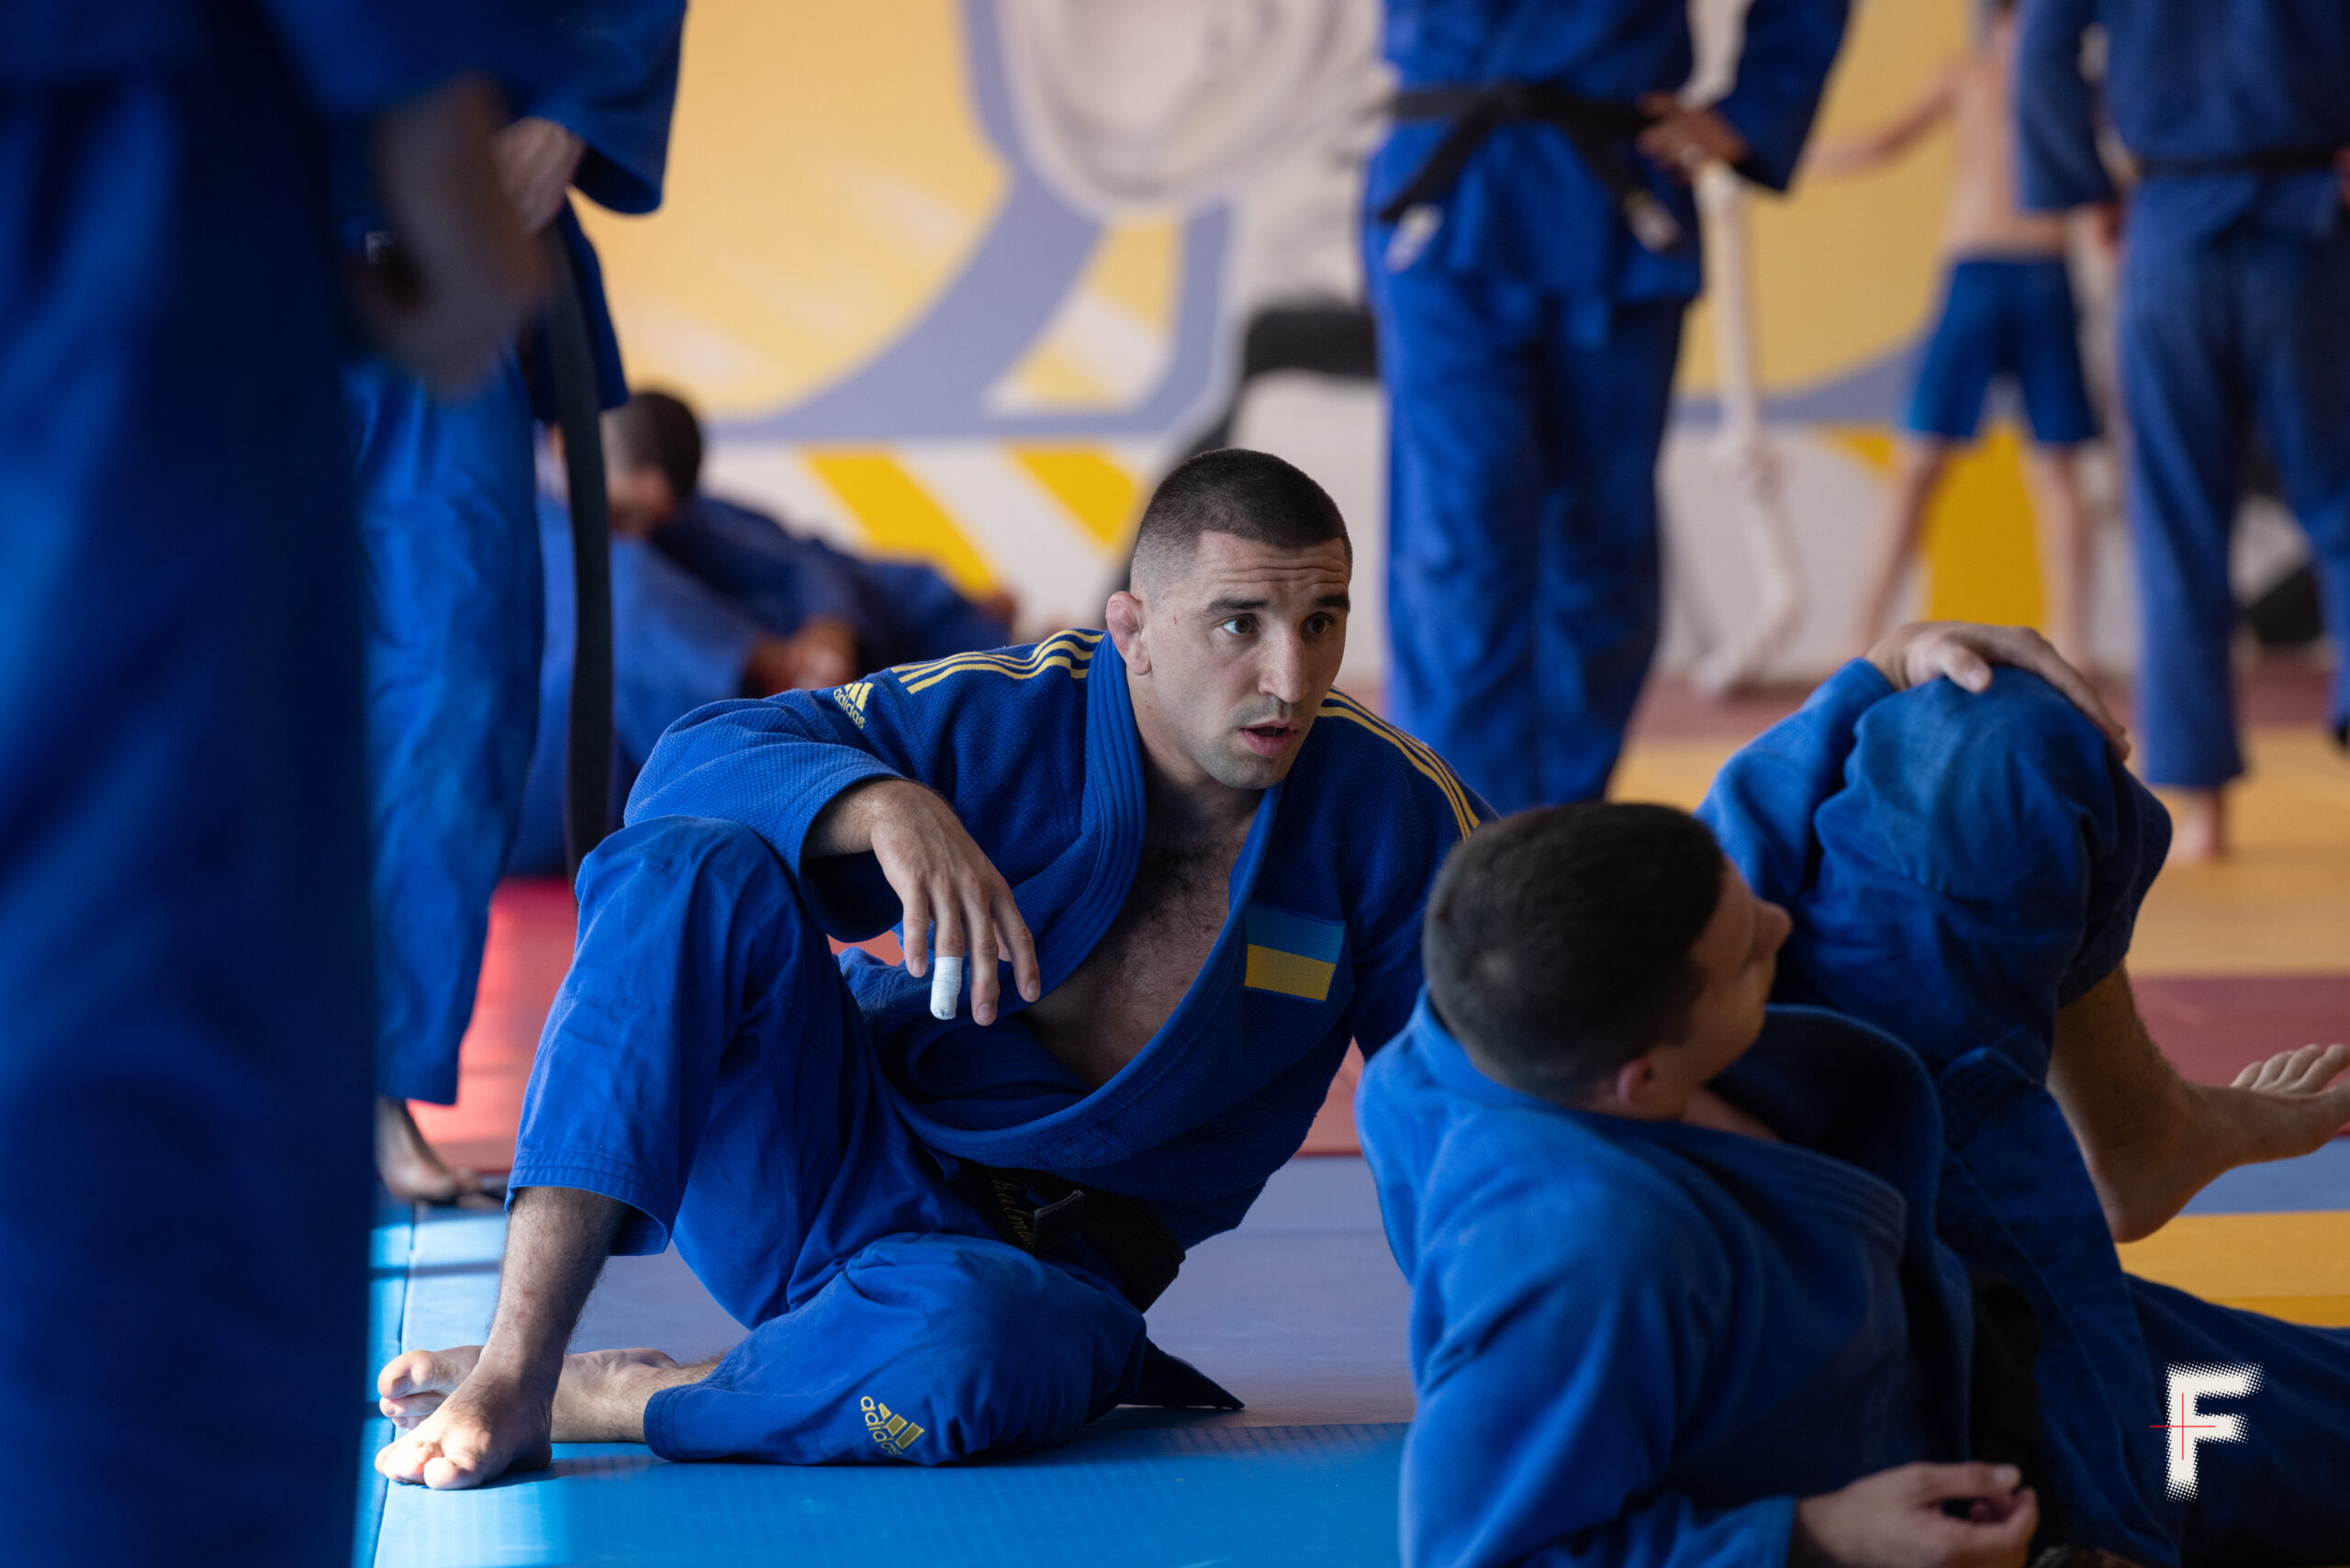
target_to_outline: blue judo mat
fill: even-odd
[[[1396,1479],[1411,1395],[1404,1353],[1407,1294],[1382,1238],[1371,1184],[1360,1159],[1298,1160],[1277,1175],[1242,1228],[1194,1249],[1181,1278],[1149,1314],[1154,1339],[1239,1393],[1249,1408],[1229,1415],[1114,1411],[1068,1448],[1011,1461],[948,1469],[666,1463],[637,1445],[559,1445],[554,1466],[468,1494],[367,1484],[362,1491],[359,1568],[554,1568],[557,1565],[726,1565],[842,1560],[922,1563],[926,1568],[1035,1568],[1113,1561],[1143,1568],[1390,1563],[1396,1562]],[[400,1350],[478,1342],[490,1315],[504,1231],[501,1216],[409,1212],[386,1205],[375,1233],[375,1364]],[[685,1359],[719,1352],[743,1335],[674,1255],[612,1260],[573,1341],[577,1350],[651,1344]],[[392,1428],[372,1418],[363,1444],[370,1457]]]

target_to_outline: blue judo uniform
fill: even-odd
[[[371,359],[346,374],[367,571],[368,743],[378,980],[378,1091],[388,1097],[451,1103],[456,1095],[458,1048],[474,1001],[492,889],[517,835],[532,750],[541,659],[541,554],[534,521],[533,417],[553,418],[552,388],[532,385],[519,355],[509,353],[487,387],[464,400],[441,401],[403,372]],[[587,143],[574,185],[615,212],[647,213],[659,205],[678,62],[684,0],[568,0],[508,84],[513,112],[559,122]],[[582,290],[605,408],[626,399],[619,354],[592,247],[567,206],[554,226]],[[372,220],[363,207],[345,222],[364,232]]]
[[[1871,666],[1856,662],[1727,766],[1701,812],[1754,888],[1795,916],[1765,1039],[1719,1083],[1789,1140],[1778,1146],[1676,1124],[1660,1126],[1561,1110],[1486,1082],[1426,1015],[1366,1073],[1360,1114],[1397,1248],[1415,1281],[1415,1364],[1427,1428],[1406,1450],[1405,1531],[1420,1563],[1776,1562],[1792,1499],[1897,1463],[1966,1454],[1968,1270],[2011,1280],[2037,1309],[2043,1450],[2075,1539],[2152,1565],[2330,1562],[2350,1540],[2350,1510],[2335,1480],[2350,1461],[2350,1336],[2224,1309],[2123,1275],[2075,1143],[2044,1084],[2056,1013],[2122,961],[2138,904],[2167,846],[2167,820],[2089,724],[2037,678],[2004,670],[1985,698],[1940,681],[1896,698]],[[2188,1362],[2261,1364],[2262,1390],[2241,1406],[2252,1440],[2201,1448],[2199,1496],[2185,1503],[2165,1495],[2165,1366]],[[1505,1462],[1465,1430],[1480,1420],[1520,1443]]]
[[[791,533],[778,520],[743,506],[697,494],[650,537],[660,552],[749,610],[770,633],[789,637],[811,619],[824,617],[846,622],[856,637],[861,669],[873,670],[1002,645],[1011,628],[959,593],[937,570],[921,562],[864,558],[837,549],[816,536]]]
[[[1503,812],[1602,794],[1659,633],[1661,598],[1655,468],[1669,409],[1684,310],[1702,286],[1692,199],[1620,142],[1619,152],[1690,238],[1662,254],[1638,244],[1602,183],[1556,127],[1508,119],[1497,124],[1430,210],[1442,216],[1431,237],[1375,217],[1428,160],[1445,128],[1401,121],[1369,166],[1366,263],[1392,426],[1389,588],[1393,711],[1403,726],[1428,742]],[[1686,0],[1388,0],[1384,49],[1406,89],[1549,83],[1613,105],[1682,86],[1693,68]],[[1748,10],[1737,87],[1716,106],[1752,149],[1741,174],[1776,190],[1789,181],[1845,24],[1846,0],[1759,0]]]
[[[2245,476],[2248,436],[2266,450],[2288,503],[2310,538],[2326,622],[2338,644],[2350,637],[2350,231],[2332,160],[2350,140],[2350,11],[2333,0],[2268,0],[2222,6],[2185,0],[2025,0],[2016,62],[2021,199],[2031,207],[2060,208],[2112,199],[2115,188],[2098,156],[2092,99],[2078,65],[2081,34],[2095,22],[2109,39],[2102,107],[2144,175],[2131,198],[2117,328],[2122,399],[2132,430],[2127,487],[2143,624],[2139,728],[2143,768],[2154,782],[2204,789],[2242,774],[2228,653],[2236,618],[2228,573],[2228,542]],[[2350,661],[2338,660],[2330,718],[2338,734],[2350,716]]]
[[[364,1387],[370,1038],[358,583],[347,448],[335,394],[342,327],[326,176],[330,119],[369,117],[470,65],[495,66],[507,6],[357,0],[53,0],[0,7],[0,1419],[19,1440],[0,1478],[9,1563],[322,1564],[350,1551],[356,1402]],[[266,1455],[256,1462],[187,1462],[191,1369],[233,1365],[253,1371]]]
[[[613,823],[639,771],[667,725],[699,707],[742,695],[744,670],[762,629],[749,614],[663,556],[644,541],[615,535],[610,543],[613,645]],[[537,700],[538,723],[523,791],[520,823],[505,866],[509,875],[566,875],[564,814],[576,631],[571,517],[563,499],[542,494],[539,510],[546,626]]]
[[[631,1205],[616,1251],[657,1251],[669,1238],[749,1336],[705,1381],[656,1394],[646,1413],[647,1441],[666,1457],[937,1462],[1058,1442],[1143,1387],[1146,1327],[1115,1267],[1081,1239],[1040,1259],[1001,1240],[949,1182],[962,1162],[1052,1174],[1142,1202],[1181,1247],[1231,1227],[1304,1136],[1352,1037],[1381,1039],[1403,1025],[1418,983],[1418,921],[1438,863],[1485,810],[1430,753],[1337,693],[1324,701],[1289,778],[1266,794],[1230,879],[1230,914],[1203,969],[1159,1033],[1111,1081],[1091,1092],[1024,1028],[1015,991],[993,1027],[931,1018],[928,983],[853,950],[835,962],[824,938],[874,935],[899,915],[871,857],[803,860],[809,826],[845,789],[868,778],[903,776],[942,791],[1014,890],[1050,991],[1087,958],[1125,903],[1144,841],[1143,764],[1122,657],[1101,632],[1066,632],[1033,646],[902,667],[833,690],[707,708],[670,730],[637,783],[625,827],[582,867],[579,946],[547,1024],[526,1099],[512,1183],[590,1189]]]

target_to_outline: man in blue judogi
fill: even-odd
[[[1789,182],[1845,23],[1847,0],[1757,0],[1747,11],[1736,87],[1710,108],[1684,108],[1670,98],[1693,69],[1687,0],[1388,0],[1385,52],[1402,78],[1395,129],[1369,168],[1366,262],[1392,425],[1389,597],[1393,712],[1501,810],[1597,797],[1605,789],[1658,635],[1661,599],[1655,476],[1685,308],[1701,288],[1695,209],[1682,181],[1711,157],[1774,190]]]
[[[2227,548],[2252,442],[2273,462],[2283,497],[2309,535],[2327,624],[2339,646],[2350,633],[2350,226],[2344,210],[2350,157],[2350,12],[2332,0],[2265,0],[2221,7],[2186,0],[2024,0],[2016,79],[2022,202],[2053,209],[2112,201],[2116,189],[2098,153],[2098,124],[2108,120],[2139,169],[2126,225],[2117,333],[2122,399],[2132,429],[2127,490],[2142,615],[2141,715],[2146,777],[2179,791],[2177,855],[2200,859],[2224,852],[2223,789],[2242,772],[2229,655],[2236,621]],[[2094,23],[2108,39],[2101,106],[2081,74],[2081,36]],[[2328,721],[2338,738],[2350,720],[2350,661],[2338,660]]]
[[[489,384],[462,400],[439,399],[399,368],[369,359],[346,373],[367,581],[369,764],[372,781],[378,978],[378,1170],[397,1195],[445,1200],[464,1195],[477,1184],[439,1162],[406,1110],[409,1099],[449,1104],[456,1098],[458,1047],[472,1009],[492,890],[518,828],[533,732],[543,631],[532,420],[553,417],[552,388],[531,383],[519,352],[509,350]],[[527,228],[554,234],[578,281],[605,407],[624,399],[621,364],[593,252],[568,202],[573,188],[615,212],[647,213],[659,205],[679,51],[684,0],[572,0],[555,11],[521,67],[507,77],[515,119],[498,134],[501,176]],[[355,244],[376,227],[367,204],[354,203],[344,222]]]
[[[1358,1112],[1396,1253],[1413,1280],[1416,1422],[1406,1450],[1403,1522],[1410,1563],[2025,1561],[2026,1548],[2093,1547],[2146,1564],[2326,1563],[2350,1533],[2337,1475],[2350,1453],[2350,1336],[2221,1308],[2122,1275],[2110,1236],[2150,1229],[2225,1165],[2315,1148],[2350,1113],[2342,1051],[2288,1053],[2251,1090],[2188,1092],[2159,1064],[2130,1005],[2122,956],[2168,837],[2162,812],[2090,722],[2034,676],[1955,666],[1979,690],[1919,678],[1920,642],[1847,666],[1800,712],[1733,758],[1695,821],[1661,807],[1588,807],[1514,818],[1462,853],[1432,898],[1424,1006],[1367,1072]],[[2170,1368],[2261,1366],[2245,1445],[2177,1441]],[[2184,1454],[2200,1462],[2200,1489],[2179,1491]]]
[[[377,1457],[386,1474],[449,1487],[545,1460],[548,1439],[626,1435],[669,1457],[939,1462],[1061,1442],[1117,1403],[1230,1404],[1230,1395],[1148,1344],[1142,1312],[1172,1278],[1187,1247],[1234,1226],[1308,1129],[1349,1043],[1400,1028],[1416,989],[1418,916],[1438,860],[1486,811],[1428,750],[1329,689],[1343,652],[1350,553],[1337,508],[1304,474],[1264,454],[1223,450],[1191,459],[1161,484],[1140,525],[1134,589],[1110,599],[1109,629],[890,670],[830,691],[705,709],[665,736],[636,787],[625,828],[582,867],[580,946],[549,1021],[523,1112],[504,1288],[486,1348],[406,1354],[383,1371],[386,1410],[412,1430]],[[715,1366],[682,1367],[653,1352],[562,1359],[577,1312],[607,1253],[657,1251],[671,1238],[717,1299],[753,1333]],[[898,922],[903,969],[826,946],[872,935]]]
[[[834,685],[851,675],[1002,645],[1009,639],[1013,616],[1008,594],[968,599],[933,566],[919,561],[868,558],[849,554],[758,510],[708,495],[699,486],[704,445],[699,421],[688,404],[668,393],[644,390],[604,419],[604,431],[615,529],[645,537],[658,552],[742,607],[773,635],[791,641],[796,667],[784,686]]]
[[[15,1370],[0,1387],[0,1417],[20,1440],[0,1480],[10,1563],[319,1564],[351,1547],[350,1383],[364,1337],[368,977],[356,580],[347,446],[335,413],[335,367],[344,329],[323,174],[330,121],[369,122],[378,194],[415,254],[405,290],[364,293],[370,321],[424,372],[454,383],[476,375],[530,306],[536,274],[522,237],[496,204],[487,95],[452,73],[498,62],[514,6],[50,0],[0,8],[0,1349]],[[268,1414],[241,1462],[191,1462],[183,1390],[195,1368],[254,1368]]]

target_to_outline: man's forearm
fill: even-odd
[[[919,790],[923,787],[898,778],[877,778],[860,780],[841,792],[811,823],[802,850],[803,858],[818,858],[867,853],[872,849],[875,826],[889,808],[890,794],[901,790]]]

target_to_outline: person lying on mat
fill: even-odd
[[[1330,688],[1345,647],[1351,550],[1339,511],[1313,480],[1273,456],[1227,449],[1191,459],[1158,487],[1141,522],[1134,588],[1108,601],[1108,630],[893,669],[828,690],[702,708],[661,739],[633,790],[627,821],[582,867],[578,946],[533,1065],[516,1157],[505,1280],[486,1348],[403,1356],[382,1371],[385,1408],[410,1429],[376,1459],[393,1478],[457,1487],[547,1460],[549,1436],[643,1439],[666,1457],[936,1462],[1061,1441],[1117,1403],[1233,1404],[1228,1394],[1148,1345],[1142,1314],[1193,1244],[1238,1223],[1268,1176],[1300,1146],[1352,1038],[1382,1039],[1402,1026],[1418,987],[1419,913],[1442,854],[1488,812],[1434,756]],[[717,1300],[753,1332],[715,1366],[681,1367],[651,1351],[563,1360],[566,1339],[606,1255],[658,1251],[671,1239]],[[873,935],[900,924],[903,968],[826,946]]]
[[[805,666],[778,686],[830,685],[867,671],[998,646],[1009,641],[1017,604],[1007,592],[968,598],[933,566],[921,561],[866,557],[837,549],[812,534],[793,532],[773,516],[709,495],[700,487],[704,442],[699,421],[690,406],[668,392],[641,391],[602,419],[613,530],[645,539],[654,549],[736,604],[772,634],[786,639]],[[840,675],[808,678],[835,662]]]
[[[2167,820],[2092,724],[2036,676],[2001,669],[1977,696],[1942,680],[1906,685],[1898,662],[1856,662],[1727,766],[1697,818],[1661,805],[1596,804],[1537,811],[1482,829],[1451,857],[1432,894],[1425,940],[1427,990],[1406,1031],[1371,1061],[1357,1112],[1392,1246],[1413,1285],[1411,1358],[1417,1405],[1402,1470],[1404,1561],[1417,1568],[1497,1564],[2272,1564],[2338,1562],[2350,1538],[2350,1335],[2232,1311],[2122,1274],[2110,1233],[2148,1229],[2225,1165],[2317,1147],[2350,1114],[2340,1051],[2278,1057],[2256,1091],[2188,1089],[2161,1066],[2136,1019],[2122,963],[2138,905],[2167,847]]]

